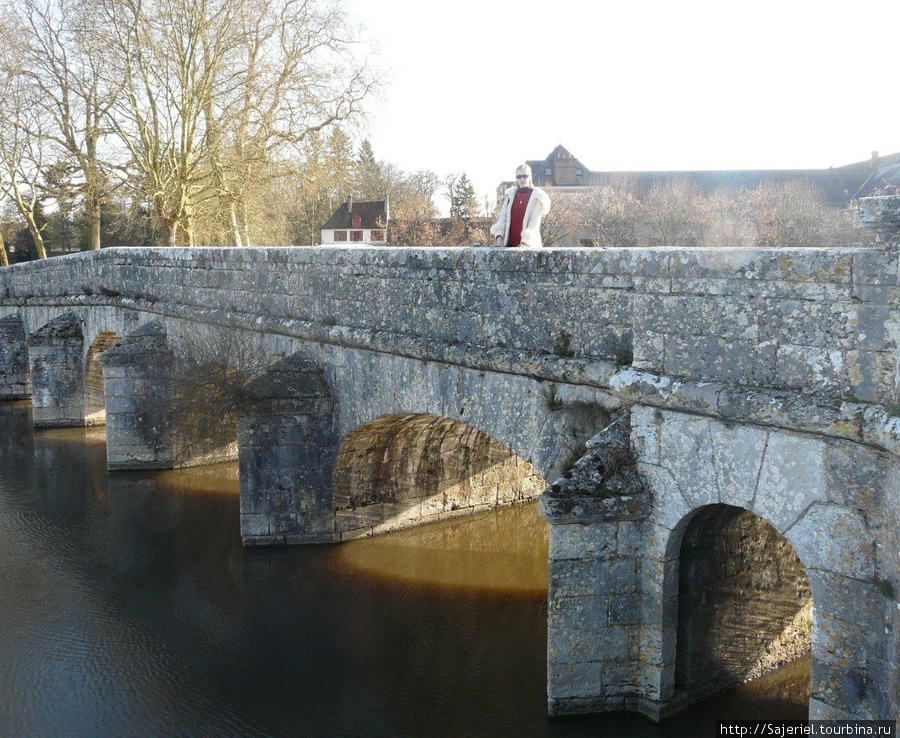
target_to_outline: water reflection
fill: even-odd
[[[340,547],[335,554],[342,564],[363,570],[374,576],[415,581],[448,588],[516,592],[547,596],[549,527],[538,514],[536,503],[525,503],[495,511],[400,531],[387,536],[352,541]]]
[[[771,709],[771,695],[785,693],[805,714],[805,696],[790,686],[696,710],[684,719],[660,727],[632,716],[549,722],[546,710],[546,530],[532,507],[451,522],[345,546],[245,551],[240,546],[236,474],[233,466],[154,474],[107,474],[102,432],[73,430],[32,433],[28,406],[0,404],[0,716],[0,736],[654,736],[698,735],[697,723],[738,715],[750,717],[753,703]]]

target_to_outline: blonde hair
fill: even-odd
[[[524,186],[528,188],[533,188],[534,186],[532,176],[532,169],[528,164],[524,163],[516,166],[516,172],[523,169],[527,177],[526,183]]]

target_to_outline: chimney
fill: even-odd
[[[878,168],[879,156],[879,151],[872,151],[871,158],[871,169],[874,170]]]
[[[352,193],[350,196],[349,194],[346,203],[347,209],[349,213],[352,213],[353,199]]]

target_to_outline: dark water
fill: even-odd
[[[717,719],[802,718],[806,715],[809,664],[799,663],[659,726],[635,716],[553,721],[546,719],[546,529],[531,506],[338,547],[242,551],[239,535],[236,469],[230,466],[159,474],[107,474],[103,430],[33,432],[26,404],[0,404],[0,737],[199,736],[712,736]]]

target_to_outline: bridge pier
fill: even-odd
[[[81,320],[72,312],[66,312],[29,335],[27,341],[31,367],[33,419],[35,427],[76,427],[85,425],[83,348],[84,342]]]
[[[0,319],[0,400],[16,400],[27,399],[31,397],[31,380],[24,322],[19,315],[11,315]]]
[[[250,402],[238,418],[241,535],[244,544],[253,546],[329,543],[335,541],[332,486],[332,476],[338,444],[333,429],[333,405],[322,368],[305,354],[297,353],[277,363],[248,387]]]
[[[542,512],[551,525],[548,619],[548,699],[552,716],[630,710],[658,721],[717,690],[751,678],[793,657],[810,643],[812,654],[810,713],[811,719],[890,719],[900,701],[897,657],[900,610],[897,599],[897,517],[891,501],[898,492],[898,461],[888,453],[854,442],[639,406],[632,407],[627,447],[616,427],[603,432],[567,478],[557,482],[541,497]],[[709,683],[709,671],[719,669],[717,683]]]
[[[174,467],[176,458],[171,423],[173,397],[172,352],[169,348],[165,328],[156,320],[129,333],[120,344],[105,351],[100,357],[104,378],[107,434],[107,465],[110,470],[169,469]]]

